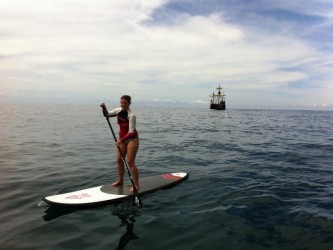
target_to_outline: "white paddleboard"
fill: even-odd
[[[92,206],[101,205],[116,202],[133,197],[133,193],[129,191],[131,185],[124,184],[121,186],[114,187],[110,184],[107,185],[99,186],[67,193],[48,196],[42,199],[44,201],[48,203],[53,205],[66,206],[77,206],[75,207]],[[157,190],[169,187],[178,183],[184,180],[188,177],[188,173],[180,172],[178,173],[167,173],[159,175],[147,177],[140,178],[140,189],[138,192],[140,196]]]

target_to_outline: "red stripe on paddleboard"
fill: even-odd
[[[164,174],[161,176],[165,179],[170,179],[175,180],[182,179],[180,178],[182,177],[171,174]]]

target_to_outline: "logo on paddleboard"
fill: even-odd
[[[176,180],[181,179],[181,177],[176,175],[170,174],[164,174],[161,176],[165,179],[167,179]]]
[[[76,194],[69,196],[65,197],[65,199],[79,199],[88,198],[92,196],[86,193],[81,193],[83,194]]]

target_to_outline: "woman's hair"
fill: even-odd
[[[123,95],[123,97],[122,95],[120,99],[124,99],[127,100],[128,103],[131,104],[131,97],[128,95]]]

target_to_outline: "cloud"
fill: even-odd
[[[274,1],[233,1],[233,4],[213,1],[176,1],[156,0],[148,1],[130,0],[114,1],[98,0],[93,2],[85,0],[43,0],[3,0],[0,4],[0,70],[1,92],[9,96],[18,93],[25,95],[56,96],[77,99],[79,95],[82,99],[117,98],[126,91],[140,100],[168,100],[192,102],[196,100],[204,100],[220,82],[231,101],[236,104],[257,101],[258,92],[267,94],[267,98],[278,105],[283,99],[288,100],[288,93],[300,91],[308,96],[316,86],[317,103],[325,103],[330,106],[331,95],[325,94],[331,87],[332,48],[328,43],[329,34],[323,39],[313,37],[308,30],[320,35],[332,27],[332,5],[324,1]]]

